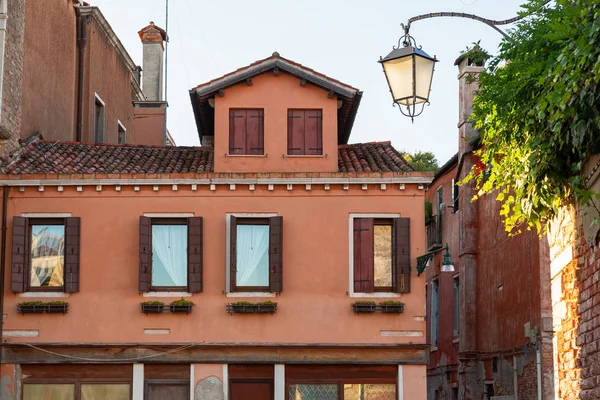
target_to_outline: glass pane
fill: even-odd
[[[187,225],[152,225],[152,287],[177,286],[187,286]]]
[[[289,390],[289,400],[338,400],[338,384],[291,384]]]
[[[414,95],[412,84],[413,80],[412,57],[409,56],[384,62],[383,65],[392,93],[394,100],[404,99],[401,104],[412,104]]]
[[[432,60],[417,56],[415,58],[416,94],[418,96],[427,99],[429,98],[430,88],[434,67],[435,62]],[[416,102],[417,104],[426,101],[418,99]]]
[[[23,400],[37,400],[41,399],[48,400],[74,400],[74,384],[23,384]]]
[[[30,249],[31,261],[30,286],[35,287],[61,287],[64,283],[64,225],[32,225],[31,230],[31,251]]]
[[[374,225],[374,281],[375,287],[392,287],[392,225]]]
[[[81,400],[129,400],[130,396],[130,384],[81,384]]]
[[[237,225],[236,250],[236,286],[259,287],[265,287],[269,286],[269,256],[268,252],[269,246],[269,226],[265,225]]]
[[[344,400],[396,400],[396,384],[344,384]]]

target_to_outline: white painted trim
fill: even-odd
[[[404,388],[403,369],[403,365],[398,365],[397,387],[398,395],[398,400],[404,400]]]
[[[126,127],[123,124],[119,119],[117,119],[117,123],[122,130],[126,133],[127,131]]]
[[[425,333],[421,330],[381,330],[380,332],[380,336],[385,337],[423,337]]]
[[[25,292],[23,293],[18,293],[17,296],[21,298],[66,298],[71,296],[71,294],[70,293],[58,292]]]
[[[133,393],[132,400],[144,400],[144,364],[137,363],[139,364],[133,364],[133,374],[132,391]]]
[[[371,184],[429,184],[433,178],[419,177],[380,177],[376,178],[244,178],[218,178],[196,179],[100,179],[22,179],[0,180],[0,186],[91,186],[102,185],[106,186],[115,185],[131,186],[136,185],[150,186],[155,185],[171,185],[175,184],[184,185],[189,185],[193,184],[202,185],[228,185],[232,184],[249,185],[270,185],[309,184],[315,185],[324,184],[354,185]]]
[[[63,218],[72,217],[72,213],[21,213],[21,217],[34,218]]]
[[[142,214],[146,217],[155,218],[185,218],[194,217],[196,213],[190,212],[192,213],[146,213]]]
[[[224,395],[223,400],[228,400],[229,396],[229,390],[228,392],[229,387],[228,376],[228,364],[223,364],[222,377],[223,389],[223,393]]]
[[[349,276],[348,293],[349,297],[380,297],[373,294],[375,296],[361,296],[366,294],[362,294],[358,295],[354,293],[354,257],[353,240],[354,218],[399,218],[401,214],[395,213],[377,213],[373,214],[357,213],[350,213],[348,221],[348,239],[349,243],[348,250],[348,266]],[[394,296],[379,296],[382,297],[396,297]],[[398,295],[395,292],[394,295]]]
[[[374,292],[372,293],[349,293],[349,297],[354,298],[398,298],[402,297],[402,295],[398,293],[390,292]]]
[[[3,330],[2,335],[4,337],[38,337],[39,335],[39,330]]]
[[[279,215],[276,213],[227,213],[225,218],[226,226],[226,247],[225,268],[226,272],[225,276],[226,280],[225,285],[226,290],[225,291],[228,295],[231,293],[230,280],[230,248],[231,226],[230,220],[231,216],[238,218],[262,218],[273,217]],[[253,297],[251,296],[239,296],[242,297]],[[230,297],[236,297],[235,295]]]
[[[195,398],[195,367],[194,363],[191,363],[190,366],[190,395],[189,399],[192,400],[196,399]]]
[[[106,107],[106,105],[102,98],[100,96],[97,92],[94,93],[95,97],[95,100],[101,103],[103,107]]]
[[[242,298],[246,297],[253,298],[258,298],[265,297],[272,298],[276,297],[276,293],[268,292],[227,292],[225,297],[232,298]]]
[[[193,296],[192,293],[182,292],[145,292],[144,294],[143,292],[143,297],[148,297],[152,298],[154,297],[158,298],[162,297],[167,298],[174,298],[189,297]]]
[[[285,379],[285,364],[274,364],[274,400],[286,400]]]
[[[169,330],[171,329],[144,329],[144,334],[147,335],[169,335],[171,331]]]

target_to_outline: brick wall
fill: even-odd
[[[23,66],[24,54],[25,4],[25,0],[8,0],[8,18],[7,23],[4,68],[3,90],[2,95],[2,109],[0,121],[0,131],[10,139],[0,140],[0,157],[8,157],[19,145],[18,140],[20,136],[21,124],[21,110],[22,88]]]

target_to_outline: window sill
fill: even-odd
[[[375,292],[373,293],[351,293],[350,292],[349,297],[354,298],[399,298],[403,295],[402,294],[391,292]]]
[[[72,295],[70,293],[60,292],[23,292],[25,293],[20,293],[19,292],[18,297],[25,298],[64,298],[69,297]]]
[[[226,292],[226,297],[230,298],[257,297],[267,297],[272,298],[276,297],[276,293],[266,292],[228,292],[227,294]]]
[[[430,352],[436,352],[438,351],[438,347],[433,346],[431,347],[430,348]]]
[[[143,292],[143,297],[162,297],[166,298],[175,297],[191,297],[192,295],[191,293],[183,292],[145,292],[144,294]]]
[[[305,158],[310,159],[327,158],[328,156],[328,154],[320,155],[292,155],[282,154],[283,158]]]
[[[258,158],[267,158],[268,156],[268,154],[258,155],[254,155],[236,154],[225,154],[225,156],[226,158],[231,157],[239,157]]]

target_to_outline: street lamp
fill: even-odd
[[[414,123],[414,118],[423,112],[425,104],[429,104],[429,97],[435,64],[439,60],[430,56],[417,45],[415,40],[409,33],[410,23],[404,27],[405,34],[400,39],[397,46],[384,58],[380,58],[379,62],[382,66],[394,103],[398,105],[402,114],[409,117]]]
[[[431,262],[433,259],[435,254],[441,251],[445,251],[443,261],[440,270],[442,272],[454,272],[455,270],[451,256],[449,252],[449,247],[447,243],[444,247],[431,251],[417,258],[417,271],[419,276],[424,272],[425,268],[429,267]]]

